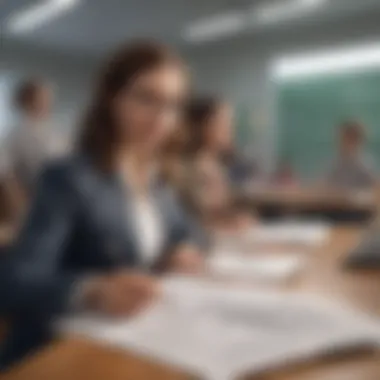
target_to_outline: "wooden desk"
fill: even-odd
[[[108,379],[117,380],[183,380],[192,378],[188,375],[121,351],[104,348],[88,341],[75,339],[67,339],[47,348],[2,378],[6,380],[100,380]],[[378,273],[342,273],[341,268],[341,262],[347,252],[359,239],[361,232],[357,227],[336,227],[333,232],[330,241],[323,247],[316,249],[314,253],[309,256],[310,260],[304,273],[285,285],[293,289],[320,293],[374,314],[380,315],[380,277]],[[324,360],[296,365],[263,375],[251,378],[255,380],[380,380],[380,353],[375,352]]]
[[[247,204],[259,211],[263,216],[282,215],[284,214],[319,215],[329,216],[333,219],[344,220],[346,216],[351,216],[351,219],[360,220],[367,220],[371,218],[377,210],[378,203],[378,190],[374,191],[371,198],[371,193],[361,192],[346,193],[337,191],[317,189],[287,188],[264,188],[246,191],[238,196],[240,202]]]

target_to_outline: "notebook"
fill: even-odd
[[[206,281],[180,278],[170,278],[163,282],[163,298],[140,316],[130,320],[117,321],[90,315],[67,318],[59,323],[58,328],[66,333],[85,336],[102,344],[121,348],[150,359],[158,361],[205,380],[231,380],[246,374],[254,375],[266,370],[317,356],[334,350],[365,345],[378,346],[380,342],[380,327],[378,322],[366,316],[340,306],[334,305],[316,296],[308,296],[275,292],[254,291],[248,288],[227,287],[223,285]]]

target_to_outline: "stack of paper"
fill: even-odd
[[[65,320],[60,326],[67,332],[80,334],[107,344],[120,347],[178,368],[207,380],[228,380],[247,373],[254,374],[283,364],[308,358],[331,350],[367,344],[378,345],[380,341],[380,330],[379,325],[365,316],[330,305],[317,298],[277,293],[260,293],[247,289],[233,289],[203,281],[171,279],[164,282],[164,298],[144,314],[130,321],[120,321],[108,320],[90,316]]]

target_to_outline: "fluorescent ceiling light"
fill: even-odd
[[[229,35],[234,34],[246,28],[246,17],[245,12],[237,11],[231,11],[225,13],[202,19],[202,20],[195,22],[185,28],[183,35],[184,39],[190,42],[203,42],[212,40]]]
[[[376,44],[347,49],[339,51],[318,52],[286,58],[282,58],[275,62],[272,68],[272,73],[275,79],[290,79],[325,74],[353,72],[357,70],[376,68],[380,68],[380,45]]]
[[[318,6],[330,0],[299,0],[300,2],[305,4],[309,6]]]
[[[184,29],[182,35],[185,40],[192,43],[197,43],[206,42],[233,35],[250,28],[250,27],[267,25],[304,15],[306,13],[311,12],[329,0],[281,0],[250,9],[236,10],[232,10],[193,22]]]
[[[282,21],[293,19],[307,14],[313,12],[322,5],[328,1],[326,0],[283,0],[278,2],[274,2],[257,7],[253,8],[253,21],[259,25],[266,25],[273,24],[277,22]]]
[[[21,34],[29,32],[47,23],[60,16],[64,13],[70,10],[79,3],[79,0],[46,0],[40,3],[36,4],[17,12],[9,18],[7,25],[7,30],[12,33],[17,34]]]

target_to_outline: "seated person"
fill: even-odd
[[[198,242],[192,235],[192,230],[185,215],[165,184],[156,177],[157,153],[181,114],[181,105],[186,94],[187,82],[186,71],[180,59],[165,47],[149,42],[140,42],[122,48],[110,61],[101,77],[83,126],[77,155],[60,163],[52,164],[40,178],[35,199],[25,225],[8,258],[0,268],[0,305],[3,314],[10,318],[12,325],[2,350],[1,365],[6,367],[50,341],[54,336],[52,332],[52,321],[67,312],[76,310],[100,312],[110,316],[130,316],[147,306],[157,297],[158,281],[153,275],[155,269],[193,273],[202,269],[203,261]]]
[[[247,185],[255,183],[259,183],[263,181],[263,175],[258,164],[256,160],[252,158],[249,158],[241,154],[237,153],[236,149],[232,149],[222,157],[222,159],[227,172],[228,178],[232,186],[238,190],[245,187]]]
[[[377,182],[377,175],[368,157],[364,152],[365,138],[365,129],[363,125],[354,121],[349,121],[341,124],[339,131],[339,138],[338,155],[332,163],[329,171],[325,179],[325,186],[347,190],[369,189],[375,186]]]
[[[237,229],[249,225],[252,220],[251,216],[247,213],[237,209],[234,204],[234,196],[226,167],[223,161],[226,153],[231,151],[232,141],[232,111],[230,106],[224,102],[213,98],[201,98],[193,101],[189,106],[185,122],[187,131],[186,135],[187,139],[181,159],[183,160],[183,174],[182,191],[185,197],[195,212],[205,223],[222,227]]]
[[[274,174],[272,181],[273,185],[284,186],[295,186],[298,184],[298,180],[295,171],[294,171],[292,166],[289,161],[284,160],[278,165],[277,169]]]

